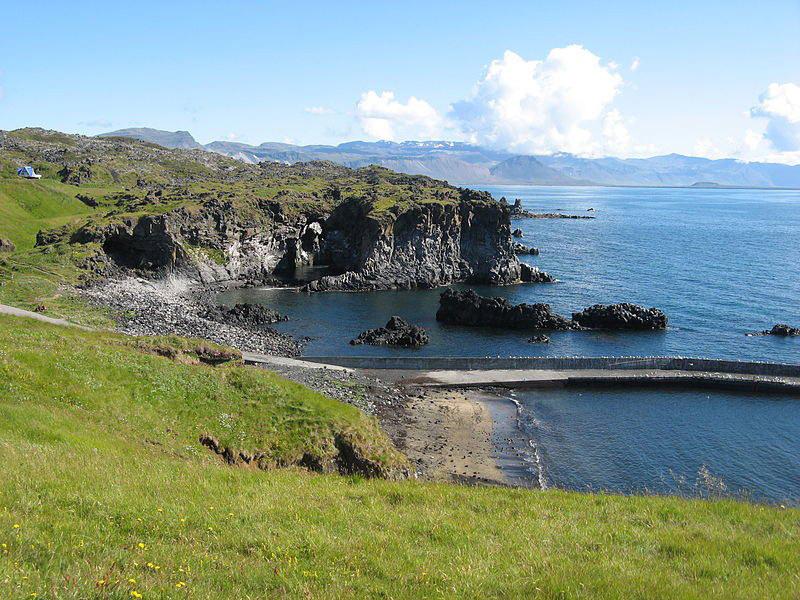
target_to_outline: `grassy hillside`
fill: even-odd
[[[114,335],[74,331],[0,315],[0,559],[0,598],[194,598],[337,597],[688,597],[793,598],[800,592],[800,512],[729,501],[712,502],[451,486],[312,474],[295,468],[270,470],[230,467],[196,441],[204,431],[245,449],[257,446],[289,461],[309,448],[318,453],[329,447],[332,432],[346,431],[369,442],[366,452],[388,464],[399,459],[360,413],[265,372],[234,366],[209,367],[192,363],[198,349],[193,342],[165,339],[139,341]]]

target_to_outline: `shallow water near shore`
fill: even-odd
[[[525,232],[521,242],[540,248],[540,255],[521,259],[555,275],[560,283],[501,287],[471,286],[480,294],[502,296],[513,302],[548,302],[564,316],[594,303],[630,302],[662,308],[671,321],[667,331],[638,333],[553,332],[550,344],[529,344],[527,332],[445,326],[434,320],[441,290],[306,294],[291,290],[233,290],[217,296],[217,302],[260,302],[291,317],[275,328],[299,337],[309,336],[305,355],[520,356],[592,356],[669,355],[800,363],[800,338],[747,337],[745,333],[767,329],[779,321],[800,326],[800,191],[755,190],[615,188],[561,188],[513,186],[488,188],[496,197],[521,198],[524,207],[532,211],[590,215],[596,219],[532,219],[513,222]],[[530,485],[619,492],[702,493],[719,477],[726,483],[728,493],[740,493],[758,500],[796,504],[800,501],[800,459],[795,449],[800,435],[800,401],[795,397],[681,390],[563,390],[518,393],[516,405],[494,405],[496,459],[510,479]],[[396,314],[429,330],[431,343],[418,351],[347,344],[364,329],[380,326]]]
[[[591,491],[605,490],[620,493],[686,494],[690,496],[731,495],[755,500],[800,505],[800,454],[796,451],[800,432],[800,399],[777,394],[753,395],[740,393],[687,390],[619,389],[577,389],[518,391],[513,399],[520,405],[519,423],[521,436],[531,441],[528,455],[528,475],[542,486]]]

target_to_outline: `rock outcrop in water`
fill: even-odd
[[[514,252],[519,255],[521,254],[526,255],[524,254],[535,255],[539,255],[539,249],[534,247],[529,247],[523,244],[514,241],[513,246]]]
[[[667,328],[667,316],[660,310],[656,308],[645,308],[631,303],[619,303],[621,304],[604,305],[598,304],[572,314],[572,319],[582,327],[590,329],[623,330],[661,330]]]
[[[363,332],[356,338],[350,341],[351,345],[369,344],[370,345],[387,345],[403,347],[420,347],[427,344],[429,340],[427,332],[423,328],[408,323],[399,316],[392,316],[385,326]]]
[[[524,282],[537,283],[555,283],[556,279],[548,273],[539,269],[538,267],[532,267],[524,263],[520,263],[520,280]]]
[[[762,331],[760,335],[770,335],[774,336],[785,337],[800,336],[800,328],[794,327],[787,324],[775,324],[771,329]]]
[[[666,328],[667,318],[662,311],[654,308],[645,308],[634,304],[596,305],[574,314],[572,321],[552,312],[549,304],[524,304],[513,305],[503,298],[497,297],[482,297],[472,290],[459,291],[448,289],[440,295],[440,305],[436,316],[437,320],[448,324],[559,331],[591,329],[630,330],[656,330]],[[543,342],[538,336],[529,341]]]
[[[516,199],[514,204],[510,209],[510,215],[512,220],[531,219],[594,219],[594,216],[579,215],[567,214],[559,212],[545,213],[536,213],[523,208],[520,199]]]
[[[540,330],[569,330],[575,328],[573,323],[562,316],[553,313],[549,304],[524,304],[513,305],[503,298],[497,297],[482,297],[472,290],[457,291],[452,289],[447,289],[440,295],[440,306],[436,315],[437,320],[446,324],[476,326],[489,326],[507,328],[520,328]]]

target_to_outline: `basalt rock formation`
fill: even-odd
[[[770,330],[766,330],[762,333],[765,335],[769,335],[785,337],[794,336],[800,336],[800,328],[792,327],[787,324],[776,324]]]
[[[633,304],[595,305],[573,315],[572,321],[552,312],[549,304],[524,304],[513,305],[503,298],[497,297],[482,297],[472,290],[457,291],[452,289],[447,289],[440,295],[440,306],[436,315],[437,320],[446,324],[558,331],[595,329],[624,330],[657,330],[666,328],[667,318],[661,310],[654,308],[646,308]],[[545,342],[541,337],[537,336],[528,341],[537,342]]]
[[[457,291],[452,289],[447,289],[440,295],[440,307],[437,312],[436,319],[441,322],[454,325],[483,326],[522,328],[526,329],[563,331],[575,328],[574,324],[562,316],[553,313],[549,304],[524,304],[513,305],[503,298],[497,297],[482,297],[472,290]]]
[[[387,345],[403,347],[420,347],[427,344],[429,340],[427,333],[423,328],[408,323],[399,316],[392,316],[385,326],[363,332],[356,338],[350,341],[351,345],[369,344],[370,345]]]
[[[459,189],[459,201],[453,202],[414,204],[401,211],[385,213],[375,212],[373,203],[357,199],[343,202],[324,223],[325,240],[322,246],[322,260],[334,274],[317,279],[306,286],[307,291],[431,288],[460,281],[494,284],[505,284],[523,281],[523,268],[514,253],[511,241],[508,207],[497,203],[488,194]]]
[[[521,254],[524,255],[528,254],[531,255],[539,255],[539,249],[534,247],[529,247],[523,244],[514,241],[513,246],[514,252],[519,255]]]
[[[625,330],[661,330],[666,329],[668,320],[666,315],[660,310],[656,308],[645,308],[631,303],[622,303],[618,304],[604,305],[598,304],[572,314],[572,319],[581,326],[590,329]]]
[[[520,278],[522,282],[541,283],[552,283],[557,282],[555,278],[545,271],[541,271],[538,267],[532,267],[524,263],[520,263]]]

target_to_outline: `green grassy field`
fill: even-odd
[[[268,373],[234,365],[211,367],[191,363],[196,343],[167,338],[141,341],[111,334],[82,332],[0,315],[0,598],[84,598],[447,597],[638,598],[691,597],[796,598],[800,592],[800,512],[739,502],[541,492],[311,474],[296,467],[266,470],[228,466],[196,440],[204,431],[243,448],[259,447],[287,463],[305,451],[324,452],[335,432],[348,431],[377,461],[401,461],[371,421],[356,411]],[[154,355],[155,347],[176,349],[177,359]]]

